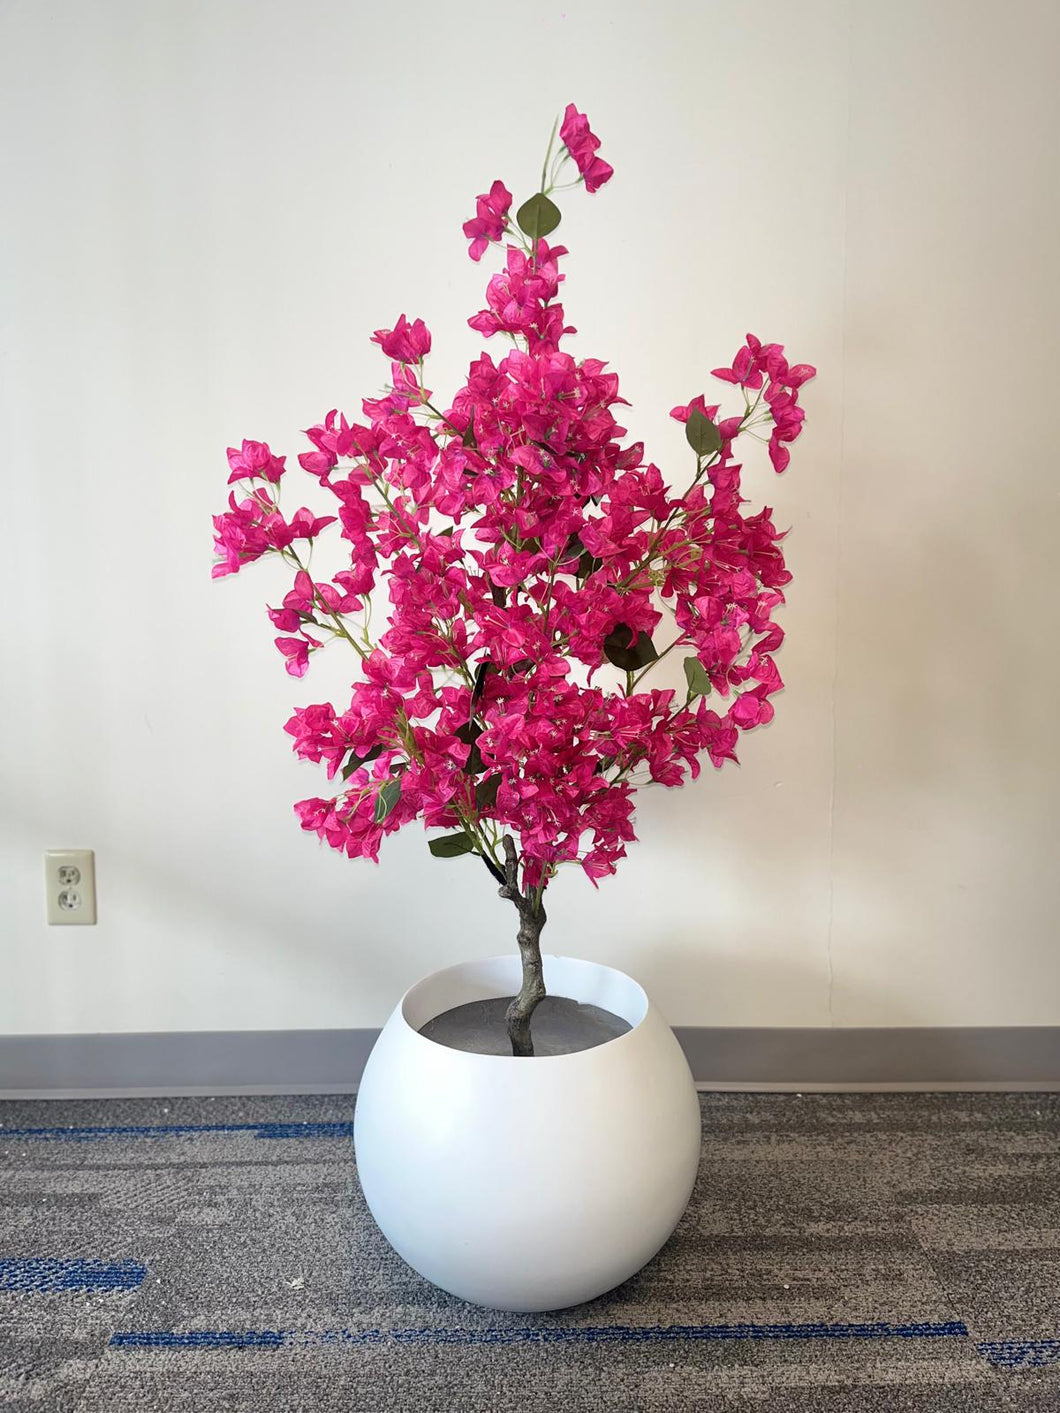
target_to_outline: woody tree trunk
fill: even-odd
[[[519,889],[518,858],[514,841],[509,834],[503,837],[505,883],[499,890],[500,896],[513,902],[518,911],[519,923],[517,938],[522,968],[521,988],[507,1009],[506,1020],[513,1057],[531,1057],[534,1053],[531,1031],[531,1020],[534,1010],[546,994],[540,948],[540,935],[547,919],[543,904],[530,893],[524,893]]]

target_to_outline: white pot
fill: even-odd
[[[628,1021],[632,1030],[595,1048],[567,1055],[525,1058],[467,1053],[445,1047],[417,1033],[426,1022],[452,1007],[483,998],[513,995],[520,985],[517,953],[440,970],[411,988],[396,1007],[372,1051],[359,1088],[355,1114],[355,1143],[361,1188],[380,1230],[408,1264],[436,1285],[466,1300],[495,1309],[529,1311],[563,1308],[601,1295],[637,1272],[665,1243],[687,1205],[697,1169],[700,1144],[699,1108],[689,1067],[671,1030],[639,985],[620,971],[574,958],[544,957],[544,976],[549,993],[602,1007]]]

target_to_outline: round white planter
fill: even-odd
[[[686,1207],[697,1170],[700,1144],[699,1106],[687,1062],[670,1028],[636,982],[617,970],[586,961],[550,956],[543,958],[547,991],[605,1008],[629,1022],[632,1030],[595,1048],[568,1055],[527,1058],[473,1054],[444,1047],[419,1035],[419,1028],[438,1014],[469,1001],[515,994],[519,985],[519,958],[514,955],[457,965],[428,977],[407,991],[387,1022],[366,1065],[355,1109],[355,1144],[361,1188],[379,1228],[404,1260],[427,1279],[463,1299],[495,1309],[526,1311],[558,1309],[594,1298],[632,1276],[664,1245]]]

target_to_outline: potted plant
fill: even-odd
[[[518,947],[508,956],[451,967],[415,985],[399,1002],[371,1056],[358,1095],[355,1137],[362,1188],[381,1229],[413,1267],[458,1296],[503,1309],[559,1308],[600,1294],[636,1271],[667,1239],[688,1201],[699,1155],[699,1113],[688,1068],[671,1032],[635,981],[603,965],[541,955],[547,888],[561,866],[578,865],[594,884],[614,871],[634,837],[634,793],[644,783],[675,787],[698,774],[700,760],[733,761],[739,734],[769,721],[780,680],[773,656],[784,635],[773,619],[789,577],[768,508],[745,515],[736,446],[747,436],[766,440],[774,469],[784,471],[803,420],[798,389],[815,371],[749,335],[730,366],[713,371],[741,400],[729,415],[699,394],[670,414],[684,424],[689,484],[677,493],[615,420],[619,379],[599,360],[563,351],[562,246],[549,243],[562,217],[552,196],[577,184],[594,193],[613,176],[585,116],[570,104],[549,145],[538,189],[512,214],[513,195],[496,180],[463,227],[475,262],[494,244],[506,248],[471,328],[506,345],[498,361],[484,351],[446,407],[425,382],[431,335],[420,318],[374,333],[392,373],[382,397],[363,401],[361,422],[334,409],[312,429],[298,463],[334,500],[332,515],[279,509],[287,460],[256,440],[229,450],[230,508],[215,519],[218,578],[272,553],[292,569],[291,591],[268,611],[288,673],[303,677],[314,654],[337,641],[358,660],[350,704],[300,706],[286,726],[300,758],[324,764],[333,790],[295,806],[303,827],[349,856],[375,859],[385,836],[422,819],[436,860],[475,858],[511,909]],[[312,543],[333,523],[346,543],[342,568],[324,576],[310,566]],[[673,653],[683,656],[683,688],[653,687],[654,668]]]

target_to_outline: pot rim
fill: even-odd
[[[470,959],[425,975],[406,990],[395,1008],[394,1015],[407,1035],[436,1052],[440,1052],[451,1062],[493,1062],[510,1064],[523,1057],[460,1050],[441,1044],[423,1035],[408,1015],[410,1003],[415,1001],[417,992],[431,984],[458,979],[460,973],[497,964],[518,968],[518,954],[504,953],[485,958]],[[598,1045],[565,1054],[533,1056],[535,1062],[572,1062],[595,1056],[598,1060],[604,1052],[611,1052],[613,1047],[631,1041],[641,1030],[652,1008],[652,1003],[640,983],[619,968],[582,958],[543,952],[542,959],[547,971],[549,963],[570,964],[612,977],[620,984],[629,988],[635,1019],[622,1015],[630,1027],[627,1031]],[[423,1018],[422,1025],[451,1006],[446,1005]]]

